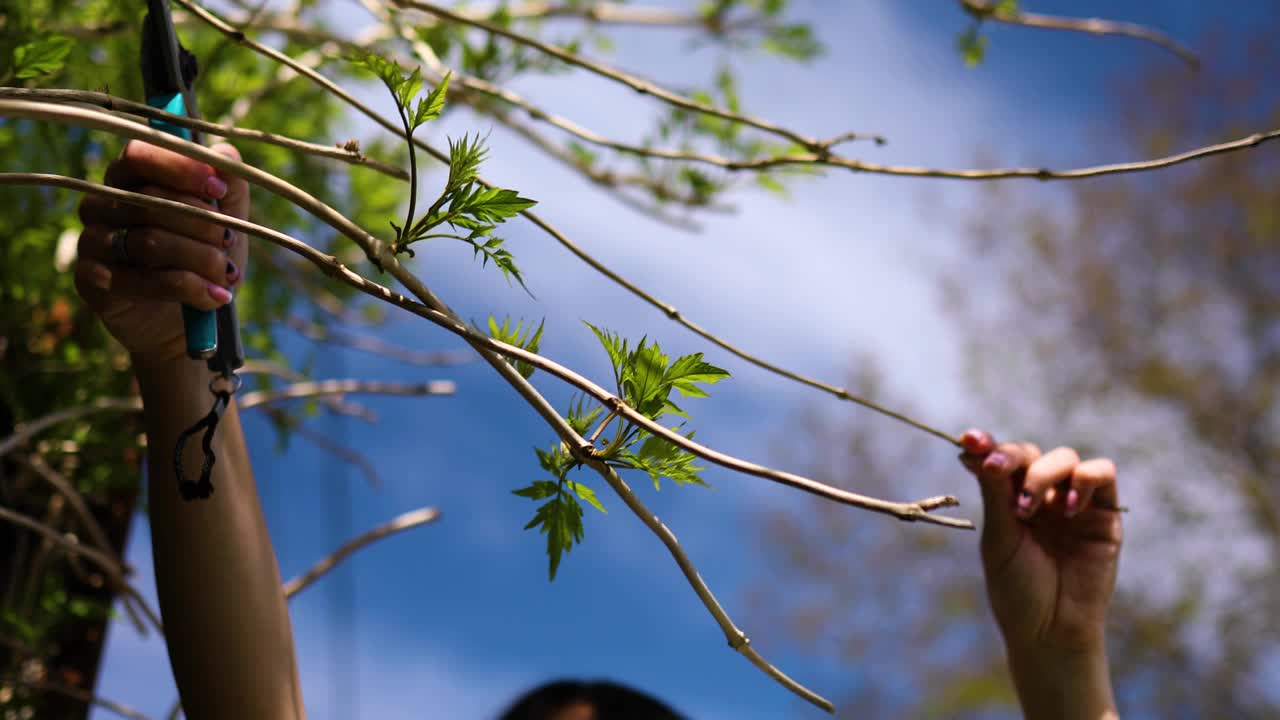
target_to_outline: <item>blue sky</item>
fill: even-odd
[[[327,349],[316,361],[315,376],[457,381],[455,398],[363,400],[381,415],[378,425],[322,416],[312,423],[372,457],[387,483],[372,491],[357,472],[297,441],[282,455],[266,422],[251,416],[246,425],[266,512],[285,578],[295,575],[349,536],[411,508],[431,504],[443,510],[443,520],[371,547],[294,601],[291,611],[311,718],[490,718],[527,687],[558,676],[607,677],[656,693],[693,718],[821,718],[732,652],[657,540],[593,477],[610,513],[587,513],[585,543],[566,557],[557,580],[548,584],[542,537],[520,530],[535,506],[509,491],[540,478],[532,449],[551,440],[548,428],[483,364],[441,369],[412,368],[363,354]],[[939,314],[930,271],[954,243],[939,210],[968,208],[974,188],[961,184],[832,173],[798,185],[789,201],[749,189],[735,195],[736,215],[706,218],[702,234],[687,234],[639,218],[495,128],[487,178],[540,200],[540,212],[594,254],[712,331],[800,372],[842,383],[855,353],[873,351],[889,370],[889,385],[911,394],[925,419],[956,429],[988,420],[962,382],[957,336]],[[976,70],[964,67],[954,45],[967,20],[949,1],[810,2],[798,2],[797,15],[812,19],[830,52],[808,68],[755,59],[738,63],[748,110],[817,136],[858,129],[888,135],[887,147],[848,146],[847,151],[874,161],[968,167],[981,153],[1004,164],[1081,165],[1125,159],[1095,142],[1115,72],[1147,63],[1177,61],[1150,46],[1124,39],[992,27],[988,61]],[[419,253],[416,271],[463,316],[547,317],[542,352],[603,382],[608,361],[580,320],[656,339],[672,352],[700,351],[735,374],[708,399],[690,402],[700,440],[757,461],[771,462],[770,445],[787,441],[787,419],[804,406],[839,404],[720,353],[586,268],[531,226],[516,222],[506,233],[537,301],[475,265],[466,251],[440,245]],[[751,636],[743,608],[743,588],[762,577],[753,511],[797,500],[759,479],[708,470],[712,490],[632,484],[679,538],[729,612]],[[537,102],[612,136],[640,137],[657,106],[598,79],[575,76],[573,82],[530,81],[519,89]],[[112,628],[99,692],[158,715],[176,697],[161,643],[118,623]],[[671,84],[711,76],[713,55],[688,52],[681,36],[635,30],[620,34],[615,62]],[[1192,43],[1219,12],[1195,1],[1126,3],[1024,2],[1028,10],[1113,16],[1154,25]],[[454,337],[405,317],[377,331],[385,339],[417,349],[457,349]],[[834,682],[813,660],[760,644],[761,653],[798,678]],[[128,554],[152,596],[147,527],[137,524]],[[929,490],[962,495],[962,514],[976,518],[976,498],[959,469]],[[1238,29],[1268,10],[1262,0],[1238,6],[1229,21]],[[561,408],[570,393],[550,378],[534,375],[538,386]],[[436,138],[476,128],[474,119],[460,116],[431,131]],[[284,329],[280,338],[300,362],[312,349]],[[866,515],[889,532],[937,532]],[[362,11],[351,5],[351,22],[364,23]]]

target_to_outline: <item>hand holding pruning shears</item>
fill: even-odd
[[[215,398],[213,416],[220,415],[234,387],[234,372],[244,363],[231,292],[242,279],[248,252],[242,235],[217,225],[158,210],[118,204],[97,196],[86,196],[79,211],[85,228],[80,238],[76,285],[113,334],[131,352],[135,363],[152,365],[201,359],[222,378],[223,387],[210,386]],[[221,174],[206,164],[155,146],[133,141],[107,170],[105,182],[111,185],[247,219],[249,207],[248,185],[241,179]],[[195,60],[178,44],[166,0],[149,0],[149,11],[144,26],[142,65],[148,103],[175,114],[195,116],[195,102],[189,86],[195,75]],[[195,490],[177,469],[184,497],[206,497],[212,490],[205,477]],[[161,121],[152,121],[153,127],[198,142],[189,130]],[[239,159],[234,147],[219,144],[213,150]],[[211,435],[216,424],[207,418],[196,427]],[[212,452],[206,449],[206,467],[213,462]]]

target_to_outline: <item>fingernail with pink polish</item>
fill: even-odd
[[[221,286],[210,282],[207,286],[207,292],[214,300],[220,304],[226,304],[230,302],[232,297],[229,291]]]
[[[1066,498],[1065,511],[1065,515],[1068,517],[1073,517],[1080,511],[1079,502],[1079,493],[1074,489],[1069,490]]]
[[[1028,491],[1023,490],[1019,494],[1017,501],[1017,512],[1019,515],[1024,517],[1030,513],[1033,497]]]
[[[1000,452],[992,452],[986,459],[983,464],[984,468],[991,472],[1002,473],[1008,468],[1009,460],[1005,454]]]
[[[204,189],[205,193],[212,199],[218,199],[224,196],[228,189],[226,183],[220,178],[215,175],[211,175],[205,180]]]

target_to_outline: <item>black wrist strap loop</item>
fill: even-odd
[[[216,459],[212,446],[213,436],[219,421],[230,401],[231,393],[226,390],[214,390],[210,388],[215,400],[209,413],[191,427],[181,433],[176,444],[174,458],[174,467],[180,494],[184,500],[207,499],[212,495],[214,489],[211,480],[211,472]],[[203,462],[198,481],[192,481],[184,477],[183,460],[183,452],[187,440],[202,429],[205,430],[202,438]]]

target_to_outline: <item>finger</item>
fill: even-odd
[[[250,200],[250,187],[247,181],[240,177],[228,174],[218,170],[217,174],[225,183],[227,187],[226,193],[221,199],[219,203],[222,212],[241,219],[248,219]],[[219,143],[210,147],[213,151],[239,161],[241,157],[238,151],[234,146],[224,143]]]
[[[186,270],[200,275],[207,280],[229,287],[239,279],[240,270],[224,251],[202,242],[157,227],[146,226],[130,228],[122,240],[130,265],[139,268],[166,270]],[[112,229],[99,225],[90,225],[81,235],[79,253],[108,265],[120,264],[116,249],[112,247]]]
[[[174,301],[205,311],[211,311],[231,301],[232,296],[229,290],[217,283],[211,282],[198,274],[187,270],[151,270],[128,267],[110,266],[109,291],[124,298],[157,301]]]
[[[105,313],[110,307],[109,291],[111,287],[112,275],[110,269],[103,263],[81,254],[77,257],[74,272],[75,285],[78,293],[90,306],[100,313]]]
[[[1017,489],[1017,483],[1022,471],[1039,457],[1039,449],[1034,444],[1005,442],[996,445],[978,466],[978,478],[984,505],[983,538],[984,552],[1003,557],[1005,547],[1015,543],[1020,534],[1021,529],[1014,513],[1014,499]]]
[[[1017,514],[1023,518],[1030,518],[1045,502],[1054,500],[1054,496],[1050,495],[1057,483],[1068,480],[1080,462],[1079,456],[1073,448],[1059,447],[1037,459],[1027,468],[1025,481],[1017,501]]]
[[[1113,462],[1106,458],[1096,458],[1080,462],[1073,470],[1065,504],[1065,513],[1069,518],[1088,508],[1093,498],[1111,507],[1118,507],[1118,496],[1116,482],[1117,471]]]
[[[108,166],[104,180],[107,185],[125,188],[146,185],[162,186],[179,193],[196,196],[206,200],[216,200],[222,198],[228,190],[225,178],[217,174],[212,166],[170,150],[133,139],[126,145],[122,155]]]
[[[969,429],[961,437],[961,446],[967,455],[984,456],[991,452],[995,445],[993,436],[989,433],[985,431],[977,429]]]
[[[165,208],[114,202],[102,196],[91,199],[86,199],[81,205],[81,218],[85,225],[101,225],[112,227],[156,226],[184,236],[192,238],[224,250],[232,243],[226,227]],[[137,189],[140,193],[210,211],[216,212],[217,208],[211,203],[192,195],[176,192],[161,186],[147,185]]]

